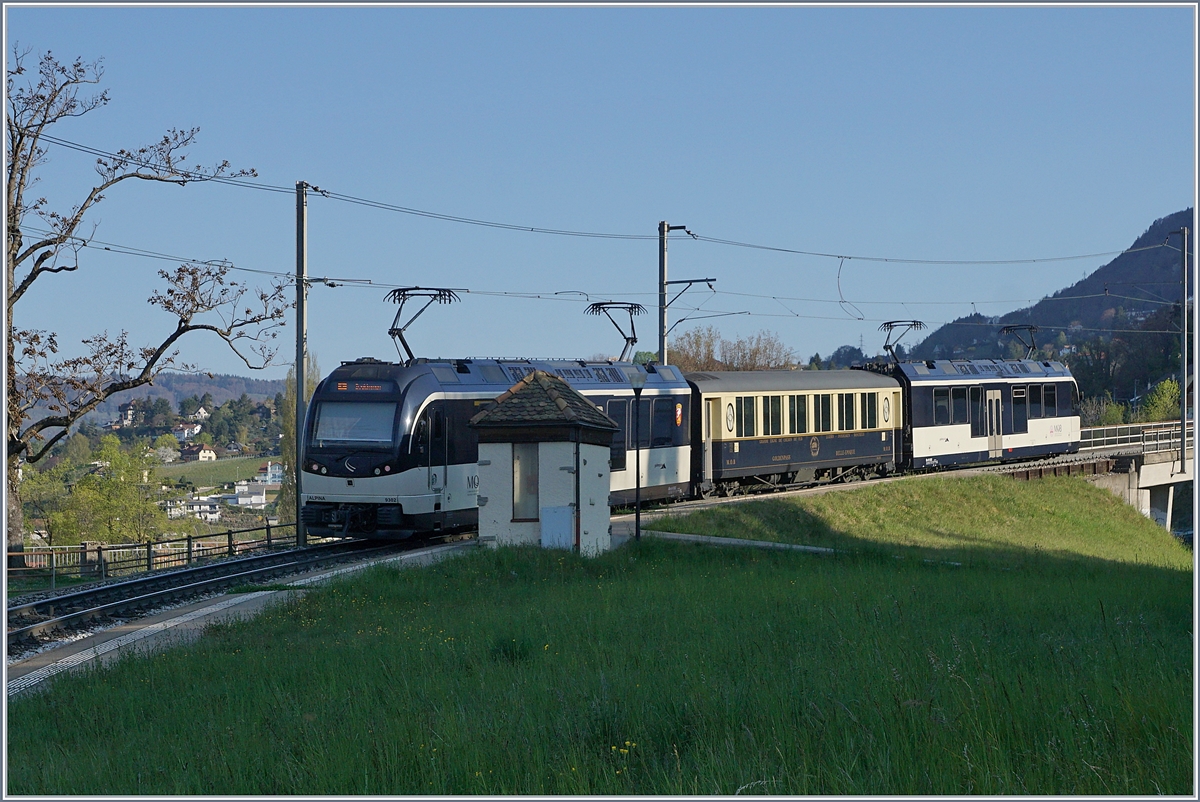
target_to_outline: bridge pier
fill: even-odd
[[[1088,479],[1094,483],[1110,491],[1168,530],[1185,506],[1190,510],[1192,498],[1183,496],[1192,486],[1192,459],[1188,460],[1188,471],[1182,471],[1176,452],[1151,452],[1117,459],[1113,472]]]

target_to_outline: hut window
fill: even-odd
[[[535,521],[539,519],[538,477],[538,443],[518,443],[512,445],[513,453],[513,521]]]

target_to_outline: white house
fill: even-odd
[[[202,425],[198,423],[182,423],[177,425],[173,428],[172,432],[180,442],[191,439],[202,431]]]
[[[209,419],[211,415],[204,407],[200,407],[195,412],[188,416],[190,420],[201,423]]]
[[[259,466],[255,481],[270,485],[281,485],[284,477],[284,471],[282,463],[278,462],[269,461]]]
[[[613,433],[619,426],[563,380],[542,371],[534,371],[496,399],[496,405],[477,414],[469,423],[479,433],[478,492],[480,542],[491,546],[529,544],[573,550],[592,557],[611,548],[609,506],[609,462]]]
[[[195,517],[210,523],[219,522],[221,514],[220,496],[212,496],[194,497],[190,496],[184,499],[175,499],[167,502],[167,517],[174,519],[186,517]]]
[[[235,494],[225,497],[226,502],[231,505],[248,509],[263,509],[267,502],[266,498],[267,486],[263,483],[242,480],[235,484]]]

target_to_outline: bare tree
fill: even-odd
[[[710,325],[689,330],[677,336],[670,344],[671,362],[686,372],[712,370],[760,370],[792,368],[795,364],[795,355],[774,332],[764,330],[748,336],[730,340],[723,338],[715,327]]]
[[[93,232],[80,233],[86,215],[115,185],[133,179],[180,185],[222,177],[253,176],[254,170],[232,171],[227,161],[208,167],[185,167],[186,148],[193,144],[199,129],[170,130],[154,144],[98,158],[94,167],[100,178],[79,204],[62,211],[48,209],[46,198],[32,196],[38,169],[46,162],[51,126],[65,119],[82,116],[108,103],[108,91],[86,95],[103,77],[102,61],[61,63],[49,51],[39,59],[36,74],[26,74],[29,51],[14,47],[7,69],[7,173],[6,328],[8,545],[20,548],[23,520],[19,489],[20,461],[37,462],[88,412],[111,396],[151,382],[164,369],[196,370],[194,366],[178,362],[175,346],[184,335],[205,330],[221,338],[252,368],[264,368],[276,354],[272,342],[289,306],[285,300],[286,285],[276,282],[270,289],[253,288],[229,278],[229,264],[184,264],[172,271],[159,271],[166,287],[152,293],[147,302],[174,317],[174,325],[157,345],[130,346],[125,330],[112,336],[106,331],[84,340],[84,355],[60,359],[57,335],[45,329],[15,327],[17,304],[39,278],[80,270],[79,254]],[[29,220],[39,220],[42,231],[27,240]],[[39,405],[50,413],[34,420]]]

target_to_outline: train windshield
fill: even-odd
[[[393,438],[393,425],[397,406],[396,402],[364,402],[324,401],[317,406],[312,446],[320,448],[328,446],[348,444],[375,447],[391,445]]]

